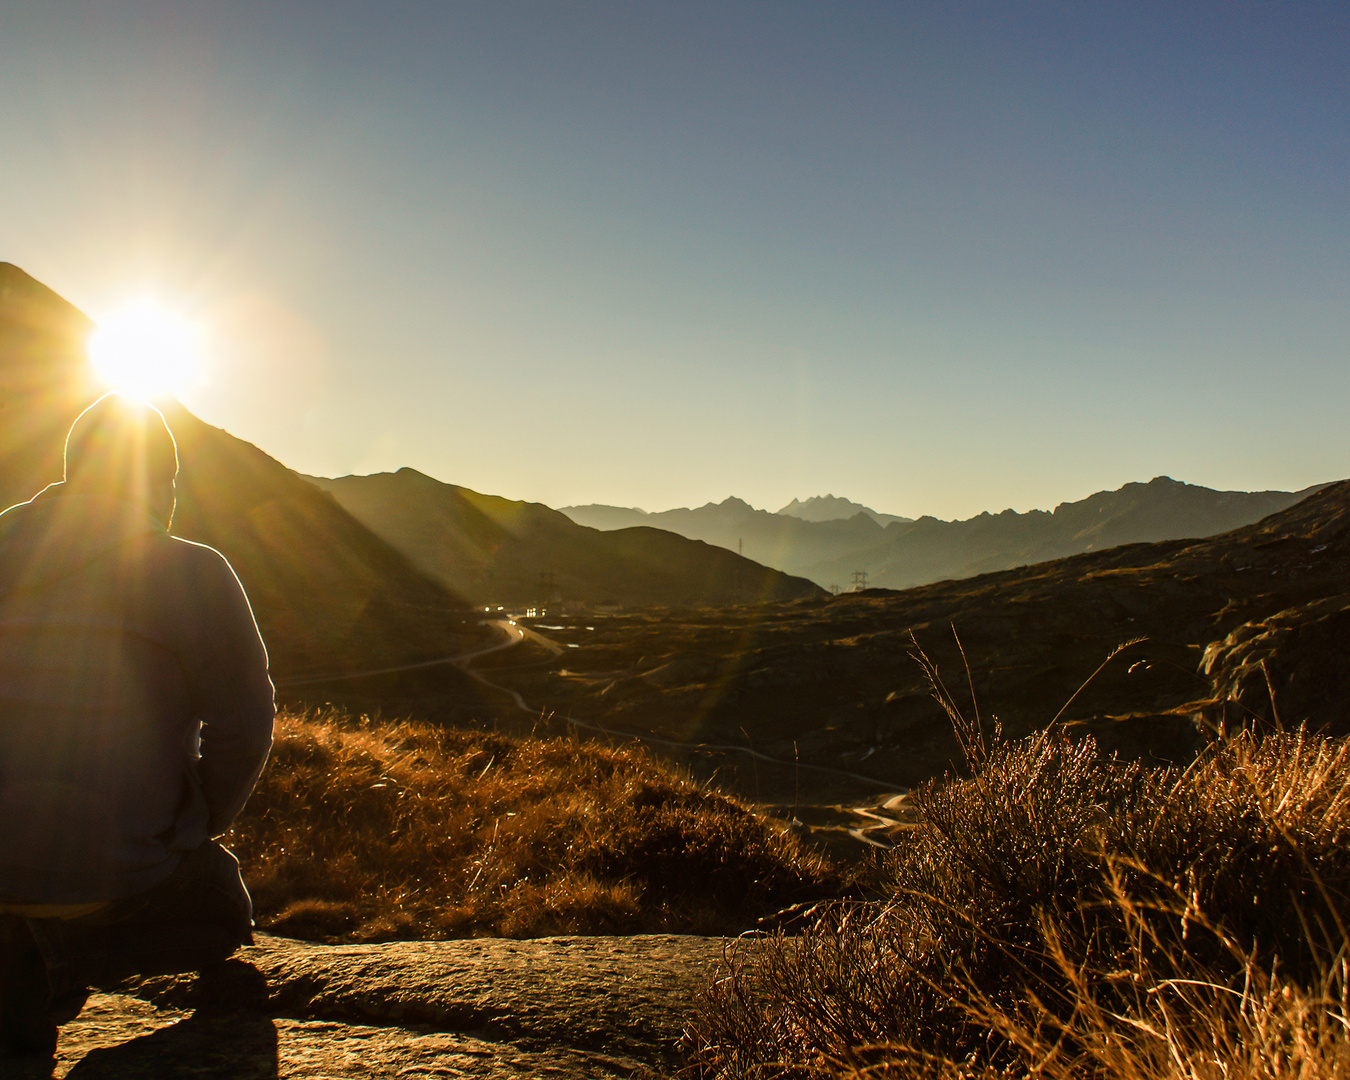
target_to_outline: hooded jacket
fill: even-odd
[[[185,853],[227,830],[251,792],[270,751],[274,706],[265,650],[242,586],[223,555],[208,547],[171,537],[161,524],[135,503],[97,495],[67,494],[60,483],[0,515],[0,901],[75,905],[130,896],[169,876]]]

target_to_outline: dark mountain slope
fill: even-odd
[[[0,509],[26,499],[47,483],[60,478],[64,435],[73,419],[99,392],[88,372],[82,345],[93,324],[77,309],[12,264],[0,263]]]
[[[257,448],[204,423],[175,402],[164,409],[179,444],[181,465],[174,533],[215,547],[229,558],[248,591],[280,680],[309,672],[354,670],[463,651],[481,632],[465,620],[465,602],[421,572],[322,493]],[[101,392],[88,373],[82,345],[92,323],[74,307],[11,264],[0,264],[0,498],[5,506],[28,498],[47,483],[60,479],[63,437],[74,416]]]
[[[871,582],[882,587],[905,588],[947,578],[964,578],[1021,565],[1027,565],[1123,544],[1211,536],[1247,525],[1298,502],[1317,488],[1296,492],[1223,492],[1159,477],[1147,483],[1130,483],[1115,491],[1100,492],[1078,502],[1060,504],[1052,511],[987,513],[962,521],[945,522],[929,517],[887,527],[884,538],[873,547],[813,565],[802,571],[816,579],[860,567],[868,569]]]
[[[604,532],[582,526],[544,505],[513,501],[446,484],[407,468],[394,473],[311,480],[424,570],[478,603],[547,603],[556,599],[629,605],[721,605],[819,596],[822,592],[810,582],[772,570],[727,551],[650,527]]]

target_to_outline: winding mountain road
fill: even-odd
[[[479,681],[486,682],[464,666],[480,657],[507,649],[519,644],[528,636],[544,641],[541,636],[516,626],[513,620],[493,620],[490,624],[506,632],[506,640],[460,654],[417,662],[351,672],[341,672],[280,678],[273,681],[276,686],[282,688],[352,680],[368,677],[430,668],[440,666],[458,666]],[[552,643],[543,642],[558,651],[562,650]],[[504,689],[487,682],[496,689],[509,693]]]

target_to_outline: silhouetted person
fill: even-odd
[[[65,478],[0,517],[0,1054],[52,1053],[59,1025],[77,1016],[90,986],[127,977],[196,970],[222,961],[251,937],[251,903],[234,856],[213,839],[228,829],[254,787],[270,749],[274,708],[265,650],[243,590],[226,560],[213,549],[172,537],[166,532],[175,508],[176,444],[159,410],[136,400],[109,394],[87,409],[72,425],[65,448]]]

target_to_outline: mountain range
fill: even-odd
[[[934,691],[990,737],[1018,738],[1058,722],[1093,737],[1102,750],[1152,762],[1187,762],[1214,733],[1249,724],[1349,733],[1350,653],[1350,484],[1349,480],[1326,485],[1293,506],[1216,537],[1127,544],[1031,565],[898,591],[875,589],[753,609],[675,613],[655,620],[634,612],[601,619],[559,619],[546,633],[570,649],[550,662],[502,670],[496,676],[536,709],[566,718],[573,727],[635,734],[759,800],[828,804],[921,783],[963,763],[951,716]]]
[[[409,468],[395,472],[333,479],[309,477],[310,482],[330,493],[342,507],[407,556],[421,570],[477,604],[534,605],[562,601],[629,606],[708,606],[806,598],[822,594],[814,583],[770,569],[730,551],[664,530],[643,525],[606,531],[579,525],[562,513],[541,504],[514,501],[441,482]]]
[[[802,501],[795,498],[776,513],[808,521],[819,522],[848,519],[861,512],[874,519],[882,526],[912,521],[912,518],[880,513],[868,507],[831,494],[824,496],[815,496]]]
[[[829,496],[793,502],[776,513],[758,510],[737,497],[691,509],[676,509],[655,513],[602,505],[566,507],[561,511],[577,522],[608,530],[643,523],[744,553],[748,557],[835,589],[854,583],[860,571],[871,586],[898,589],[1016,567],[1125,544],[1212,536],[1253,523],[1290,506],[1317,490],[1244,492],[1214,490],[1162,477],[1058,505],[1053,511],[985,513],[966,520],[944,521],[928,515],[915,520],[883,515],[845,499]]]

